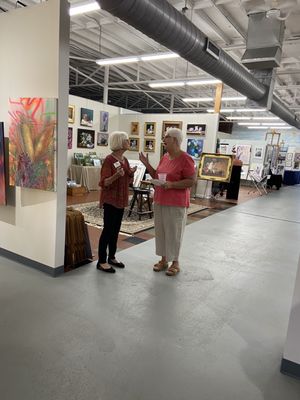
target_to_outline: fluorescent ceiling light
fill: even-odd
[[[254,108],[256,109],[252,108],[254,109],[248,108],[250,109],[245,108],[243,109],[237,109],[234,111],[239,112],[265,112],[266,110],[266,108]]]
[[[222,97],[222,101],[244,101],[248,98],[244,96],[240,96],[238,97]]]
[[[182,99],[183,101],[188,102],[209,102],[214,101],[214,98],[212,97],[199,97],[197,98],[186,98]],[[246,97],[222,97],[222,101],[232,101],[243,100],[243,101],[247,99]]]
[[[231,113],[235,111],[235,109],[221,109],[220,112],[223,113]],[[215,109],[207,109],[207,112],[212,113],[216,112],[213,110]]]
[[[252,117],[253,120],[278,120],[281,118],[277,117]]]
[[[167,52],[163,53],[149,54],[130,56],[125,56],[113,58],[108,58],[96,60],[96,63],[100,65],[110,65],[128,63],[132,62],[147,61],[163,59],[177,58],[179,55],[175,53],[171,52]]]
[[[178,81],[174,80],[170,81],[162,81],[150,83],[148,84],[150,88],[167,87],[172,87],[188,85],[188,86],[197,85],[214,85],[217,83],[221,82],[221,81],[213,79],[209,79],[211,80],[200,80],[202,81],[196,80],[187,80]]]
[[[141,61],[148,61],[164,59],[176,58],[180,57],[178,54],[169,52],[167,53],[161,53],[155,54],[143,55],[139,57]]]
[[[266,130],[270,129],[287,130],[292,129],[292,127],[282,127],[268,126],[270,127],[264,126],[248,126],[248,129],[262,129]]]
[[[227,116],[229,117],[225,117],[228,119],[231,120],[247,120],[256,119],[253,117],[254,118],[241,116],[240,117],[236,116],[238,117]]]
[[[254,123],[248,122],[241,122],[239,123],[238,124],[238,125],[243,126],[259,126],[262,124],[255,122],[257,123],[253,122]]]
[[[209,79],[205,80],[191,80],[186,82],[186,85],[190,86],[199,85],[213,85],[218,83],[222,83],[222,81],[221,80],[213,79]]]
[[[283,123],[276,123],[278,122],[274,123],[276,122],[272,123],[277,126],[284,126],[287,124]],[[263,126],[267,126],[265,125],[270,126],[270,122],[268,123],[262,123]]]
[[[199,97],[197,98],[183,98],[182,100],[185,102],[210,102],[214,100],[212,97]]]
[[[100,8],[100,6],[98,2],[94,1],[89,1],[87,2],[78,4],[70,7],[69,12],[70,16],[73,16],[89,12],[99,10]]]
[[[97,60],[96,63],[100,65],[115,65],[120,64],[131,63],[139,61],[137,56],[131,56],[129,57],[120,57],[107,59]]]
[[[169,87],[181,87],[185,85],[185,82],[183,81],[164,81],[166,82],[161,82],[151,83],[148,85],[152,88]]]

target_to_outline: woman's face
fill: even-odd
[[[168,133],[169,132],[166,132],[163,139],[163,144],[167,151],[174,148],[175,147],[177,142],[175,138],[170,136]]]
[[[123,150],[128,150],[130,147],[130,143],[129,139],[124,139],[123,142]]]

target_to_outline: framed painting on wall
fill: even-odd
[[[232,168],[233,162],[233,155],[225,155],[210,153],[203,153],[200,160],[199,171],[198,175],[201,179],[214,181],[229,182],[231,177]]]
[[[108,139],[109,135],[108,132],[98,132],[97,135],[97,145],[100,146],[108,146]]]
[[[75,120],[75,106],[73,105],[69,105],[68,108],[68,123],[73,124]]]
[[[205,137],[206,133],[206,124],[187,124],[187,129],[186,133],[189,135],[197,135]]]
[[[244,163],[242,164],[248,164],[250,163],[251,151],[251,145],[247,145],[241,144],[236,146],[236,158],[241,161]]]
[[[131,122],[131,135],[139,135],[139,122]]]
[[[129,137],[129,144],[130,146],[129,151],[139,151],[139,144],[140,140],[139,138],[135,138]]]
[[[50,191],[56,190],[56,146],[57,124],[57,99],[41,98],[20,98],[9,100],[9,151],[10,155],[9,172],[9,179],[10,185]]]
[[[94,148],[95,135],[95,131],[94,130],[78,129],[77,132],[77,147],[80,148],[87,148],[89,149]]]
[[[294,157],[294,161],[296,162],[300,162],[300,153],[295,153]]]
[[[144,131],[144,135],[147,136],[155,136],[156,132],[156,123],[154,122],[145,122]]]
[[[254,149],[253,157],[256,159],[262,159],[263,157],[263,147],[261,146],[256,146]]]
[[[182,129],[182,121],[163,121],[162,128],[162,138],[163,138],[167,130],[171,128],[175,128]]]
[[[109,116],[109,112],[105,111],[101,111],[100,114],[100,131],[103,132],[107,132],[108,130]]]
[[[0,206],[2,205],[6,205],[6,186],[5,167],[5,149],[4,128],[4,123],[0,121]]]
[[[80,124],[81,126],[85,126],[92,127],[93,125],[93,110],[88,109],[84,108],[81,108],[80,120]]]
[[[155,150],[155,139],[151,139],[145,138],[144,141],[144,152],[154,152]]]
[[[188,139],[187,142],[187,153],[192,157],[196,159],[199,159],[202,153],[203,149],[203,139]]]
[[[72,145],[73,133],[73,129],[72,127],[68,127],[68,149],[72,149]]]
[[[225,143],[221,143],[220,146],[220,154],[228,154],[229,152],[229,144]]]

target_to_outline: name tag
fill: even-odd
[[[116,169],[120,167],[121,167],[121,163],[118,161],[117,161],[113,164]]]

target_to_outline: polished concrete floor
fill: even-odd
[[[300,233],[300,186],[285,188],[221,212],[187,226],[182,251],[182,272],[173,279],[161,273],[154,273],[151,268],[155,260],[153,239],[118,253],[119,258],[127,264],[126,269],[111,275],[95,270],[95,262],[54,279],[42,273],[0,257],[0,400],[234,400],[300,400],[300,381],[280,374],[279,369],[284,346],[299,253]]]

